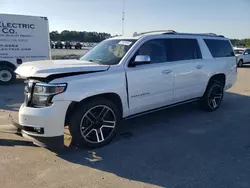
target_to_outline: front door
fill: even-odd
[[[248,50],[245,50],[243,57],[244,59],[244,63],[250,63],[250,49],[246,49]]]
[[[173,93],[173,83],[174,73],[172,69],[171,65],[169,65],[166,59],[166,51],[163,39],[155,39],[146,42],[141,46],[136,55],[149,55],[151,59],[151,64],[146,64],[138,65],[134,67],[127,67],[126,69],[128,88],[128,92],[130,113],[134,114],[153,109],[167,105],[172,103]]]

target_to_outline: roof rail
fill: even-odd
[[[137,36],[145,34],[154,33],[158,33],[159,32],[165,34],[171,34],[169,33],[173,34],[178,33],[176,31],[172,30],[152,30],[154,31],[149,31],[140,33],[134,32],[133,36]]]
[[[211,35],[221,37],[225,37],[222,35],[218,35],[214,33],[200,33],[206,35]]]
[[[210,36],[217,37],[221,37],[226,38],[222,35],[218,35],[214,33],[177,33],[175,34],[182,35],[187,35],[202,36]]]
[[[217,34],[213,33],[200,33],[198,34],[208,35],[212,35],[217,36]]]
[[[154,33],[169,34],[185,35],[203,36],[208,36],[221,37],[226,38],[222,35],[218,35],[214,33],[179,33],[173,30],[156,30],[154,31],[143,32],[141,33],[134,32],[133,36],[139,36],[145,34]]]

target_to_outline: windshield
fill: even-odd
[[[126,40],[127,39],[119,40],[113,39],[115,40],[106,40],[102,42],[85,54],[80,60],[83,60],[97,63],[102,64],[111,65],[115,65],[119,63],[120,61],[132,46],[132,45],[137,41],[132,39]]]
[[[234,50],[234,53],[237,54],[243,54],[244,50]]]

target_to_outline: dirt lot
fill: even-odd
[[[51,50],[51,54],[53,59],[64,59],[66,57],[68,60],[67,56],[74,56],[72,55],[79,57],[83,56],[89,49],[92,49],[90,48],[86,48],[81,50],[69,49],[53,49]]]
[[[16,135],[0,133],[0,185],[4,188],[27,188],[34,187],[38,188],[51,187],[69,188],[98,187],[106,188],[151,187],[186,188],[250,188],[250,83],[250,67],[245,67],[240,69],[237,83],[233,88],[226,92],[224,100],[219,110],[212,113],[207,113],[200,110],[197,104],[191,104],[166,110],[123,122],[121,132],[110,145],[96,150],[87,150],[70,147],[60,154],[38,147]],[[10,114],[16,116],[18,108],[23,100],[23,84],[19,83],[11,86],[0,86],[0,124],[8,123]]]
[[[51,53],[52,57],[54,54],[55,56],[58,55],[68,55],[73,54],[78,55],[82,55],[91,48],[86,48],[81,50],[69,49],[53,49],[52,48]]]

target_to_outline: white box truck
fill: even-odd
[[[21,64],[30,61],[46,60],[51,59],[50,47],[49,26],[47,17],[28,16],[20,15],[4,14],[0,14],[0,84],[7,84],[11,83],[15,80],[16,76],[14,72],[17,67]]]

